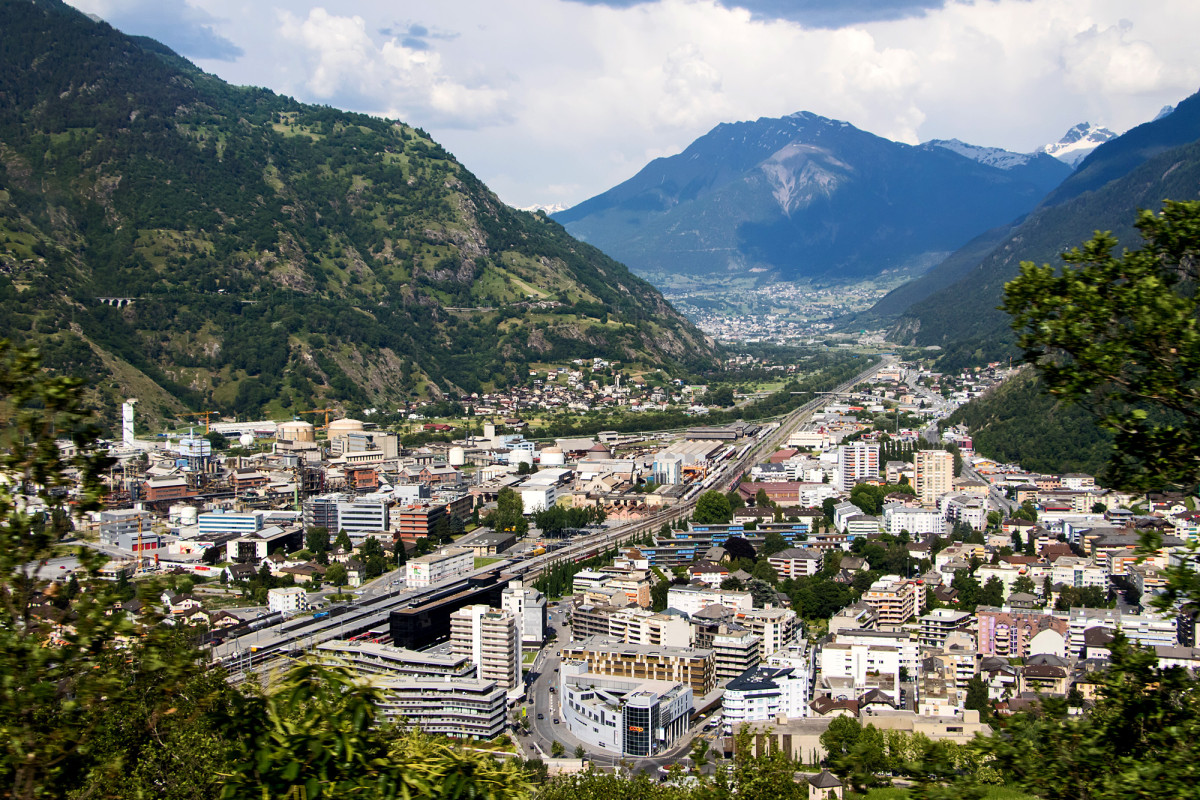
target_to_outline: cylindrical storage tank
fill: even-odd
[[[533,453],[527,450],[514,450],[509,455],[509,463],[513,465],[524,463],[528,465],[533,465]]]
[[[168,521],[173,524],[179,524],[182,517],[182,511],[189,506],[179,504],[170,505],[168,511]]]
[[[315,430],[313,425],[307,422],[299,420],[295,420],[279,424],[276,433],[276,438],[280,441],[303,442],[315,442]]]
[[[458,446],[450,448],[448,452],[448,465],[456,467],[461,467],[465,465],[465,448]]]
[[[198,509],[193,506],[186,506],[181,510],[180,520],[181,524],[187,526],[197,524],[198,518]]]
[[[485,423],[483,427],[483,436],[487,439],[494,439],[496,434],[496,426],[492,423]]]
[[[540,461],[543,466],[561,466],[565,464],[565,455],[562,449],[556,446],[551,446],[542,450],[540,456]]]
[[[350,433],[362,432],[364,428],[363,422],[354,419],[344,418],[330,422],[328,428],[328,436],[332,438]]]

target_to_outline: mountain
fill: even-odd
[[[629,180],[554,217],[570,231],[657,282],[692,276],[704,283],[731,277],[786,280],[808,278],[850,281],[898,271],[921,273],[980,232],[1008,222],[1031,209],[1041,197],[1069,174],[1069,168],[1047,155],[1034,155],[1001,168],[944,146],[910,146],[882,138],[845,123],[801,111],[788,117],[718,125],[677,155],[654,160]]]
[[[965,143],[957,139],[945,140],[935,139],[924,143],[921,147],[940,147],[957,153],[976,162],[1001,169],[1008,170],[1024,166],[1035,160],[1037,154],[1020,154],[1005,150],[1001,148],[979,146]]]
[[[229,86],[150,39],[131,38],[55,0],[0,0],[0,244],[0,336],[38,343],[49,365],[88,379],[101,403],[134,394],[151,417],[196,407],[255,414],[336,403],[365,406],[493,388],[524,379],[530,362],[599,356],[650,367],[701,368],[712,365],[714,347],[651,286],[593,247],[576,241],[548,216],[512,210],[425,133],[406,124],[296,102],[263,89]]]
[[[1056,142],[1042,146],[1038,151],[1056,158],[1074,168],[1098,146],[1117,137],[1116,133],[1103,127],[1084,122],[1074,126]]]
[[[1058,264],[1060,253],[1089,239],[1096,230],[1111,230],[1125,247],[1138,247],[1141,241],[1133,224],[1140,209],[1159,209],[1164,199],[1184,200],[1200,198],[1200,93],[1181,102],[1172,114],[1144,124],[1096,148],[1067,180],[1050,193],[1038,208],[1009,230],[996,231],[995,242],[981,237],[922,278],[895,291],[904,299],[924,295],[904,311],[889,334],[897,343],[943,347],[943,366],[948,368],[1015,355],[1016,350],[1007,315],[997,309],[1002,300],[1004,283],[1016,276],[1020,261]],[[902,303],[889,295],[874,309],[878,313],[894,313]]]

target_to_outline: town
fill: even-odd
[[[76,525],[63,544],[84,546],[108,556],[100,574],[128,588],[127,599],[111,610],[142,625],[177,625],[237,681],[259,680],[280,663],[304,657],[348,665],[385,692],[387,717],[448,737],[498,741],[559,771],[624,764],[662,774],[732,755],[738,731],[749,731],[756,748],[781,748],[800,763],[820,764],[831,720],[842,718],[959,745],[988,730],[987,721],[1059,696],[1077,714],[1094,699],[1115,632],[1152,649],[1161,666],[1200,666],[1194,616],[1155,613],[1148,603],[1200,532],[1194,497],[1115,492],[1083,474],[1039,475],[977,455],[967,429],[938,425],[954,408],[1005,380],[1013,370],[1000,363],[950,376],[890,356],[845,384],[778,419],[653,433],[527,440],[517,395],[474,399],[482,428],[461,438],[406,448],[395,433],[363,420],[205,421],[206,434],[139,439],[136,400],[125,402],[108,485],[110,506]],[[65,552],[37,566],[54,584],[69,585],[82,564]],[[39,610],[64,638],[72,618],[49,594]],[[1160,547],[1148,556],[1138,548],[1144,531],[1154,530]]]

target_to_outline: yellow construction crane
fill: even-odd
[[[310,413],[317,414],[324,414],[324,426],[316,429],[319,430],[327,430],[329,425],[329,415],[332,413],[338,413],[338,409],[328,408],[324,408],[322,409],[318,409],[301,411],[295,412],[298,414],[306,414]]]
[[[220,415],[218,411],[206,411],[204,412],[196,412],[184,414],[180,416],[189,417],[194,416],[203,418],[205,423],[205,434],[207,435],[210,431],[210,420],[212,416]]]

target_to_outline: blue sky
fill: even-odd
[[[1091,121],[1123,132],[1200,88],[1200,52],[1191,39],[1200,26],[1200,4],[1192,0],[897,0],[449,0],[342,0],[338,4],[308,0],[67,0],[129,33],[153,36],[229,82],[265,86],[298,99],[401,119],[425,129],[512,205],[575,204],[627,178],[655,157],[673,154],[720,122],[779,116],[802,110],[844,120],[882,136],[908,143],[944,137],[1025,152],[1056,139],[1077,122]]]

